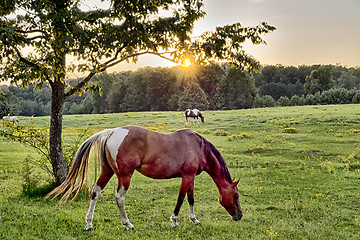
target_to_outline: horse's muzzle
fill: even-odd
[[[242,217],[242,213],[240,213],[236,212],[236,213],[232,215],[232,219],[236,221],[240,220]]]

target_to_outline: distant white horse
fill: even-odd
[[[201,112],[197,109],[193,109],[193,110],[188,109],[186,110],[185,111],[185,116],[186,124],[188,124],[188,118],[191,117],[193,118],[193,124],[195,120],[196,117],[198,124],[199,122],[198,117],[200,117],[202,123],[204,123],[204,117]]]
[[[17,117],[15,116],[3,116],[2,121],[3,119],[3,125],[4,127],[6,122],[10,122],[14,124],[15,125],[19,125],[19,121]]]

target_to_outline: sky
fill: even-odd
[[[273,65],[280,64],[286,66],[292,66],[322,64],[338,64],[348,67],[360,67],[360,0],[205,0],[203,9],[207,14],[204,18],[196,22],[193,35],[198,37],[205,31],[212,31],[218,26],[239,22],[244,26],[255,26],[264,21],[276,27],[275,31],[263,36],[268,45],[254,45],[247,43],[243,45],[246,52],[254,57],[263,65]],[[140,57],[137,64],[123,62],[109,69],[108,72],[115,72],[136,69],[147,66],[159,66],[164,67],[176,65],[171,62],[152,55],[145,55]],[[82,10],[90,10],[95,7],[104,8],[109,7],[109,1],[91,0],[85,0]],[[70,77],[79,77],[75,75]]]
[[[197,36],[207,30],[214,30],[218,26],[239,22],[244,26],[255,26],[264,21],[276,27],[278,30],[263,36],[268,45],[259,45],[245,44],[244,49],[264,65],[270,65],[281,64],[287,66],[322,64],[339,64],[349,67],[360,66],[360,0],[204,0],[204,9],[207,15],[195,24],[194,35]],[[149,66],[172,66],[170,62],[154,56],[142,56],[137,64],[122,63],[109,71],[128,70],[134,70],[140,67]],[[89,7],[93,4],[99,5],[99,1],[89,0]]]

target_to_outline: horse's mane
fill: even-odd
[[[221,173],[229,183],[232,183],[232,180],[229,172],[225,161],[220,153],[213,144],[204,138],[204,137],[197,133],[193,133],[198,137],[199,137],[204,144],[206,150],[206,154],[207,158],[213,153],[218,161],[220,165],[221,169]]]

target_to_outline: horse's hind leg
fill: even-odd
[[[87,225],[83,228],[86,230],[91,230],[92,228],[92,224],[95,207],[97,200],[98,199],[100,195],[102,190],[106,185],[113,175],[114,173],[110,166],[103,165],[102,172],[101,170],[101,175],[98,180],[96,184],[94,186],[92,190],[90,203],[89,207],[88,212],[85,219]]]
[[[101,187],[100,187],[96,184],[95,184],[92,190],[90,203],[88,211],[85,219],[86,223],[86,226],[83,228],[87,231],[92,229],[92,222],[95,208],[96,202],[99,197],[101,193]]]
[[[118,206],[119,211],[122,223],[128,230],[130,229],[134,229],[134,227],[130,222],[127,216],[125,209],[125,199],[126,193],[128,189],[130,184],[130,180],[132,175],[132,173],[125,177],[122,177],[118,176],[119,185],[118,186],[118,190],[116,194],[115,195],[116,202]]]

